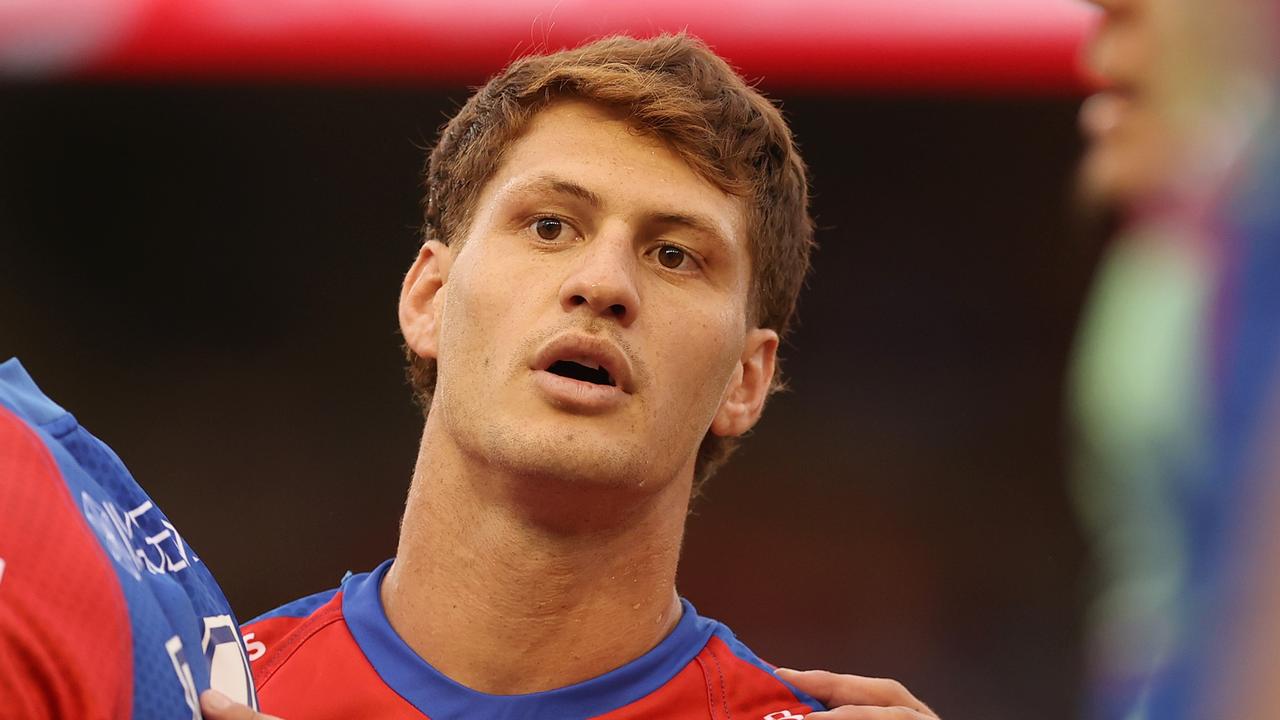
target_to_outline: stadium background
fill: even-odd
[[[752,52],[722,26],[689,24],[782,102],[812,169],[820,249],[786,361],[793,390],[775,399],[755,435],[714,481],[691,521],[680,578],[682,592],[775,663],[898,677],[948,718],[1069,718],[1078,716],[1088,562],[1069,500],[1063,378],[1073,330],[1103,235],[1069,222],[1078,87],[1071,59],[1083,16],[1064,11],[1063,45],[1015,43],[1017,13],[1039,3],[969,1],[1007,29],[1006,35],[956,32],[968,45],[894,36],[895,16],[863,32],[885,39],[880,55],[919,58],[895,73],[842,56],[814,62],[808,83],[794,43],[771,79],[769,51]],[[242,620],[294,597],[334,585],[345,571],[368,569],[392,553],[420,425],[403,378],[394,310],[399,281],[417,246],[419,166],[439,124],[510,52],[432,68],[371,66],[340,73],[343,43],[317,63],[183,53],[179,40],[92,66],[34,67],[13,61],[17,21],[0,17],[0,292],[0,358],[17,354],[48,392],[115,448],[219,578]],[[547,23],[525,31],[525,45],[572,43],[574,29]],[[613,29],[679,29],[658,21]]]

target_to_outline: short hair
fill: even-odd
[[[806,168],[781,112],[698,39],[678,33],[645,39],[618,36],[605,38],[574,49],[518,59],[476,91],[454,117],[445,124],[425,166],[423,242],[435,239],[447,245],[466,235],[479,194],[533,115],[560,98],[576,98],[622,109],[637,129],[665,140],[696,173],[725,192],[745,199],[751,268],[747,321],[785,336],[808,268],[814,229],[809,212]],[[695,468],[694,494],[735,448],[737,440],[708,433],[699,447]],[[436,381],[436,361],[419,356],[406,346],[409,380],[425,415],[429,412]],[[779,368],[770,391],[783,387]]]

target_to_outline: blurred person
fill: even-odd
[[[297,600],[248,623],[244,628],[262,707],[286,717],[482,718],[927,718],[935,715],[896,682],[817,672],[775,672],[720,623],[699,615],[675,590],[676,567],[691,499],[760,417],[768,394],[778,387],[777,354],[808,266],[812,235],[805,167],[780,112],[700,42],[682,35],[650,39],[610,38],[573,50],[517,60],[479,89],[445,127],[427,162],[424,243],[403,284],[398,312],[412,380],[426,419],[395,556],[371,572],[345,577],[340,587]]]
[[[1100,559],[1099,591],[1090,612],[1092,689],[1091,718],[1226,717],[1204,711],[1207,679],[1211,628],[1220,630],[1229,540],[1228,527],[1240,522],[1266,475],[1243,460],[1277,430],[1264,420],[1263,400],[1275,383],[1277,325],[1256,318],[1275,302],[1256,292],[1259,279],[1280,276],[1275,230],[1246,232],[1239,226],[1246,189],[1254,187],[1272,135],[1264,130],[1274,99],[1275,76],[1268,58],[1271,3],[1260,0],[1102,0],[1102,19],[1087,51],[1087,61],[1105,88],[1085,103],[1080,118],[1091,143],[1081,168],[1082,193],[1091,207],[1119,212],[1122,228],[1105,255],[1078,339],[1073,394],[1080,435],[1076,493]],[[1244,205],[1272,204],[1262,193]]]
[[[1190,704],[1197,718],[1253,718],[1273,716],[1280,705],[1280,659],[1276,651],[1280,644],[1280,504],[1280,281],[1280,120],[1280,106],[1274,106],[1270,122],[1255,149],[1257,157],[1232,205],[1231,235],[1237,257],[1223,304],[1228,306],[1230,342],[1224,349],[1219,419],[1215,434],[1215,465],[1210,480],[1228,486],[1221,538],[1209,546],[1198,580],[1215,590],[1205,598],[1206,611],[1198,626],[1198,652],[1185,676],[1166,684],[1161,695],[1166,707]]]

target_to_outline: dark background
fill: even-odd
[[[1089,566],[1066,486],[1064,376],[1073,330],[1100,243],[1070,223],[1070,174],[1078,149],[1072,100],[809,96],[782,98],[812,169],[821,248],[786,360],[794,391],[775,399],[755,435],[715,480],[691,521],[680,578],[682,592],[774,663],[897,677],[949,719],[1074,718],[1078,713],[1083,658],[1080,637]],[[392,553],[421,423],[403,379],[395,312],[399,281],[415,253],[421,150],[467,91],[440,88],[229,85],[0,84],[0,358],[17,354],[45,389],[116,450],[218,576],[242,621],[297,596],[334,586],[345,570],[368,570]]]

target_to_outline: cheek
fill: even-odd
[[[511,342],[516,339],[511,328],[520,324],[513,311],[519,304],[512,301],[508,289],[513,285],[500,275],[501,268],[476,254],[454,263],[449,280],[441,332],[440,360],[442,372],[471,374],[493,367],[497,358],[509,352]]]
[[[743,323],[737,315],[709,315],[687,317],[681,322],[671,324],[665,336],[672,339],[666,346],[662,362],[666,376],[673,379],[671,400],[699,424],[703,431],[718,407],[726,386],[732,377],[742,351]]]

